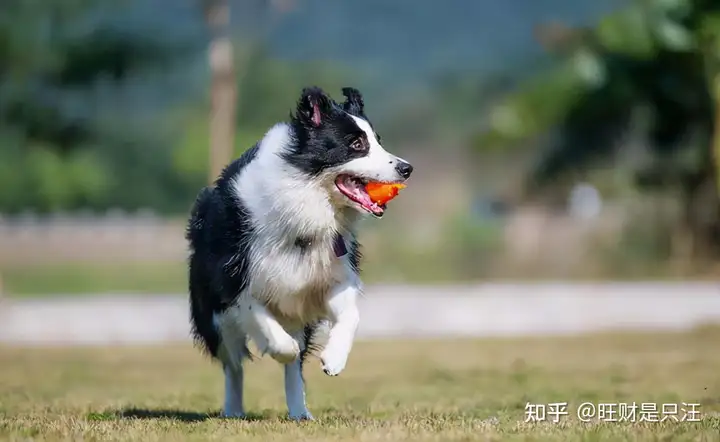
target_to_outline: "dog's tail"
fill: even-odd
[[[204,256],[206,252],[204,249],[205,235],[204,229],[208,212],[215,196],[213,188],[205,187],[199,193],[194,203],[186,232],[186,238],[190,246],[189,269],[189,279],[190,317],[193,337],[196,343],[205,350],[213,357],[217,357],[218,349],[220,342],[220,337],[214,322],[214,313],[215,309],[213,303],[215,299],[211,291],[211,280],[208,273],[204,267],[205,263]]]

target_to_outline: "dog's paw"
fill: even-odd
[[[246,418],[246,414],[242,411],[232,411],[224,410],[220,415],[221,418],[232,419],[242,419]]]
[[[295,421],[314,421],[315,419],[311,413],[307,410],[295,414],[291,413],[288,416],[289,419]]]
[[[300,347],[297,341],[288,334],[270,342],[267,349],[267,353],[275,360],[283,364],[288,364],[297,360],[300,354]]]
[[[322,352],[320,356],[323,371],[326,375],[333,376],[337,376],[344,370],[347,360],[347,355],[345,352],[335,351],[330,347]]]

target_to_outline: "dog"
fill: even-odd
[[[261,354],[267,354],[284,365],[284,384],[288,416],[295,420],[313,420],[307,407],[302,366],[308,352],[318,353],[325,375],[336,376],[345,368],[359,322],[357,300],[363,290],[360,274],[361,255],[356,232],[359,219],[366,215],[381,218],[387,207],[372,202],[364,188],[367,182],[401,183],[407,180],[414,169],[410,163],[386,151],[365,112],[362,94],[355,88],[343,88],[344,103],[338,104],[319,87],[308,87],[303,90],[288,121],[273,125],[260,141],[224,169],[213,185],[202,189],[193,204],[186,234],[190,247],[189,266],[190,315],[194,340],[214,359],[221,361],[225,379],[224,417],[243,417],[243,361],[252,357],[246,344],[251,339]],[[323,333],[328,338],[323,346],[316,343]]]

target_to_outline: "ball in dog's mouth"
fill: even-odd
[[[335,181],[336,186],[342,194],[365,210],[377,217],[382,217],[385,210],[385,205],[380,205],[372,201],[365,188],[367,182],[360,178],[344,174],[338,176]]]

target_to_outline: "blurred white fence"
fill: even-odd
[[[169,220],[155,216],[152,212],[143,211],[132,213],[113,210],[103,214],[58,214],[48,217],[41,217],[29,214],[13,217],[0,217],[0,265],[17,265],[29,263],[57,262],[138,261],[173,261],[185,259],[187,251],[184,235],[184,220]]]
[[[184,233],[186,219],[166,219],[148,211],[129,213],[115,210],[100,214],[91,213],[55,214],[45,217],[29,214],[11,217],[0,217],[0,266],[68,262],[162,262],[184,260],[188,254]],[[556,264],[561,267],[568,265],[567,260],[577,262],[588,245],[586,241],[600,234],[613,236],[621,228],[623,220],[613,210],[594,220],[579,220],[569,216],[553,214],[541,209],[525,208],[516,211],[503,220],[505,230],[502,240],[508,255],[501,265],[520,265],[527,261],[531,264],[539,260],[548,261],[545,250],[564,244],[562,257],[566,258]],[[406,227],[404,231],[408,240],[420,245],[442,239],[442,232],[422,230],[421,219],[412,223],[424,236],[422,241]],[[366,251],[373,249],[373,231],[366,231],[363,238]],[[435,227],[441,228],[443,224],[435,222]]]
[[[31,214],[9,217],[0,216],[0,268],[28,265],[66,263],[182,262],[187,258],[187,244],[185,238],[186,219],[182,217],[170,219],[159,216],[150,211],[128,212],[113,210],[104,213],[90,213],[56,214],[46,217]],[[492,252],[492,267],[490,273],[499,278],[513,278],[519,275],[558,277],[573,275],[603,277],[607,259],[607,250],[623,246],[622,235],[627,226],[635,220],[624,207],[606,204],[600,214],[590,218],[578,217],[562,212],[555,212],[543,207],[526,206],[518,207],[498,220],[502,225],[501,248]],[[432,213],[439,219],[429,221],[429,217],[411,218],[409,214],[418,213],[413,198],[407,198],[392,209],[406,212],[394,214],[396,220],[412,220],[392,227],[392,240],[407,245],[412,244],[419,250],[441,250],[447,238],[447,226],[443,221],[461,209],[450,210],[449,206]],[[387,246],[388,234],[369,228],[363,232],[362,240],[367,256],[372,256],[376,249],[380,254]],[[479,229],[483,222],[477,220]]]

